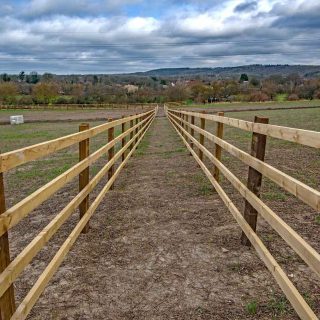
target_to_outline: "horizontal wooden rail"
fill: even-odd
[[[189,150],[216,190],[225,204],[236,220],[256,250],[258,254],[276,280],[297,313],[301,319],[314,319],[314,320],[318,319],[312,310],[292,283],[280,266],[272,256],[258,236],[246,221],[240,212],[219,184],[214,178],[209,170],[191,147],[180,131],[181,131],[185,134],[187,133],[171,115],[167,113],[169,121],[172,123],[177,133],[181,138],[186,146]],[[192,136],[193,142],[197,141]],[[203,151],[208,150],[203,147]],[[191,134],[187,137],[191,138]]]
[[[205,119],[226,124],[227,125],[247,131],[254,132],[266,135],[271,137],[280,139],[316,148],[320,148],[320,132],[308,130],[287,127],[268,124],[255,123],[253,122],[238,119],[221,116],[206,114],[195,112],[191,112],[179,110],[179,111],[170,109],[171,112],[178,114],[184,114],[193,116],[197,117],[201,119]]]
[[[23,218],[35,208],[45,201],[58,190],[78,175],[80,176],[82,172],[110,150],[114,148],[117,143],[121,144],[124,138],[135,132],[135,134],[120,150],[116,155],[112,154],[107,163],[93,178],[91,181],[87,181],[80,188],[79,192],[75,197],[31,242],[13,261],[0,261],[1,265],[0,284],[0,296],[1,300],[0,311],[0,318],[4,320],[10,319],[15,310],[14,303],[14,293],[9,290],[17,278],[34,257],[45,245],[58,230],[61,226],[89,195],[99,182],[114,165],[117,160],[134,144],[134,147],[132,151],[122,164],[127,161],[149,127],[156,115],[158,108],[154,110],[107,123],[103,125],[64,137],[0,155],[0,160],[8,160],[4,167],[7,168],[13,168],[19,164],[12,162],[14,158],[21,150],[26,151],[31,151],[31,155],[20,161],[20,164],[30,161],[40,157],[40,155],[33,155],[32,152],[36,152],[42,149],[44,145],[49,148],[42,153],[50,154],[55,151],[78,142],[89,141],[89,138],[108,130],[114,130],[114,127],[136,120],[136,125],[122,133],[117,137],[109,138],[109,142],[92,154],[81,155],[81,149],[79,149],[80,162],[21,201],[11,208],[0,214],[0,237],[6,234],[9,229],[15,225]],[[80,223],[82,223],[83,219],[92,208],[92,206],[83,210],[80,216]],[[4,248],[2,243],[0,250],[9,250],[9,242]],[[114,181],[115,177],[111,176],[108,180],[108,186],[110,185],[110,181]],[[6,308],[7,304],[13,302],[11,309]],[[88,226],[89,219],[85,218],[86,222],[84,226]],[[120,165],[117,176],[123,166]],[[100,195],[99,202],[102,200],[101,193]],[[85,228],[81,227],[80,233]],[[65,140],[69,138],[73,141]],[[61,145],[56,146],[61,141]],[[97,203],[97,198],[93,203]],[[104,194],[110,189],[108,188]]]
[[[0,172],[4,172],[23,164],[37,159],[48,155],[62,149],[66,148],[86,139],[93,137],[99,134],[108,130],[109,128],[117,126],[127,122],[131,120],[136,119],[144,115],[150,115],[155,111],[153,110],[137,115],[130,116],[125,118],[119,119],[109,123],[107,123],[97,126],[85,131],[72,134],[59,138],[16,150],[1,154],[0,155]]]
[[[102,147],[85,159],[72,167],[42,187],[37,190],[27,197],[9,209],[0,216],[0,236],[18,223],[29,213],[46,200],[58,190],[78,175],[84,169],[96,161],[117,143],[136,129],[139,125],[135,125],[134,127],[130,128],[124,133],[121,134],[109,143]],[[146,122],[152,115],[148,115],[148,118],[142,121],[142,123]]]
[[[191,128],[200,134],[204,135],[207,139],[222,147],[225,150],[240,160],[244,163],[252,167],[261,173],[266,177],[270,179],[281,187],[295,196],[307,204],[315,210],[320,211],[320,192],[312,188],[307,185],[283,172],[264,162],[254,157],[229,143],[208,132],[179,118],[179,121],[182,121]]]
[[[209,150],[202,145],[193,137],[189,134],[187,134],[188,138],[192,140],[193,144],[203,151],[204,153],[210,160],[223,174],[240,193],[262,216],[296,252],[306,263],[309,266],[320,276],[320,254],[315,251],[304,239],[289,226],[259,198],[252,192],[230,171],[215,157],[211,154]]]
[[[63,260],[79,236],[81,232],[109,190],[117,177],[133,153],[150,126],[154,117],[154,115],[149,122],[130,140],[135,141],[137,135],[139,135],[141,130],[144,130],[142,135],[136,142],[124,160],[119,166],[112,177],[107,183],[91,205],[88,210],[84,215],[63,244],[36,282],[15,312],[11,319],[14,320],[20,320],[25,319],[38,299],[55,272],[61,264]],[[123,153],[128,148],[129,144],[122,148]],[[118,152],[118,159],[122,153]]]
[[[97,174],[81,192],[56,216],[32,241],[8,266],[4,272],[0,276],[0,297],[17,278],[33,258],[44,246],[70,216],[83,200],[96,186],[106,174],[108,171],[129,147],[135,141],[135,135],[127,144],[118,151],[115,155]],[[145,123],[138,133],[141,134],[147,130],[155,116],[151,115],[143,121]]]

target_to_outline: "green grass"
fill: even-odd
[[[279,95],[279,101],[255,102],[222,102],[210,104],[193,104],[189,103],[183,106],[183,108],[213,108],[222,109],[220,108],[226,109],[230,108],[231,109],[248,107],[252,108],[255,107],[259,108],[272,107],[288,107],[311,106],[320,106],[320,100],[317,99],[313,100],[286,101],[283,95]]]
[[[268,308],[273,315],[274,316],[280,316],[284,314],[288,309],[288,302],[286,298],[281,296],[277,296],[275,295],[268,301],[267,306]]]
[[[194,182],[198,185],[198,189],[199,195],[205,195],[203,196],[212,195],[213,193],[213,187],[207,177],[202,174],[197,174],[193,175]]]
[[[276,97],[276,101],[279,102],[283,102],[287,101],[288,95],[289,94],[277,94]]]
[[[37,168],[33,168],[27,171],[18,169],[16,172],[16,179],[20,180],[25,179],[32,179],[41,177],[45,177],[46,179],[51,180],[66,171],[71,167],[71,163],[69,164],[64,164],[58,167],[48,168],[46,166],[45,170],[40,170]]]
[[[314,298],[308,293],[303,293],[302,295],[304,299],[311,308],[314,309],[316,305],[316,302]]]
[[[269,110],[253,111],[233,112],[227,113],[226,116],[246,120],[253,121],[255,115],[269,118],[269,123],[272,124],[293,127],[311,130],[315,130],[320,131],[320,109],[315,108],[313,109],[300,109],[278,110]],[[320,101],[318,103],[320,106]]]
[[[14,201],[16,202],[61,174],[77,163],[78,163],[78,142],[75,145],[58,151],[52,154],[47,157],[38,159],[20,166],[15,169],[9,171],[5,176],[6,192],[10,195],[15,194]],[[6,125],[0,126],[0,149],[3,153],[64,136],[69,134],[78,132],[80,122],[58,122],[56,123],[29,123],[16,126],[12,126]],[[103,146],[108,142],[108,133],[107,131],[90,139],[90,154]],[[107,156],[101,156],[103,157],[90,167],[91,176],[96,174],[107,160]],[[115,136],[121,134],[120,126],[115,128]],[[91,128],[103,122],[90,122]],[[120,149],[120,142],[115,147],[115,153]]]
[[[246,309],[247,313],[251,315],[255,315],[257,312],[258,305],[256,300],[254,300],[246,304]]]
[[[268,137],[266,149],[266,162],[271,165],[298,180],[317,190],[320,188],[319,179],[320,150],[308,147],[287,141]],[[278,110],[231,112],[226,114],[229,117],[251,121],[253,120],[255,115],[268,117],[271,124],[286,126],[311,130],[320,131],[320,109],[297,109],[293,110]],[[284,203],[289,199],[295,197],[268,179],[264,177],[261,192],[262,200],[277,203]],[[250,153],[252,133],[225,125],[224,128],[224,139],[244,151]],[[222,161],[242,182],[246,184],[248,171],[248,167],[235,157],[231,155],[227,152],[223,151]],[[206,121],[206,127],[208,131],[214,133],[216,129],[216,124],[210,121]],[[209,149],[214,150],[213,144],[209,142]]]
[[[148,132],[145,137],[145,139],[141,140],[140,144],[139,145],[137,150],[136,148],[135,155],[138,156],[142,156],[146,154],[147,148],[148,148],[150,143],[149,141],[149,137]]]
[[[287,200],[287,196],[282,192],[278,191],[270,191],[268,192],[263,192],[262,197],[264,200],[279,201],[283,201],[283,202]]]
[[[199,190],[201,195],[211,195],[212,193],[212,188],[214,188],[210,185],[203,185],[201,186],[200,186]]]
[[[184,147],[178,147],[178,148],[171,150],[170,150],[163,152],[161,151],[160,150],[159,155],[160,153],[163,158],[169,158],[173,156],[178,153],[188,152],[186,151],[188,150]]]
[[[316,215],[315,220],[316,223],[320,225],[320,215]]]

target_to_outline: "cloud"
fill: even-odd
[[[20,6],[20,17],[25,18],[33,18],[50,16],[55,15],[67,15],[74,16],[81,15],[79,16],[94,15],[105,15],[109,14],[120,13],[123,8],[128,5],[133,5],[137,4],[143,0],[119,0],[115,1],[111,0],[67,0],[69,1],[61,0],[33,0],[29,2]]]
[[[53,1],[35,0],[27,3],[17,4],[5,2],[6,12],[3,16],[0,28],[0,72],[18,72],[22,70],[29,71],[65,73],[86,73],[91,72],[100,73],[131,72],[163,67],[201,67],[230,66],[257,63],[304,63],[320,64],[319,32],[320,10],[318,2],[314,0],[302,1],[277,0],[241,1],[237,0],[217,1],[175,1],[170,5],[169,1],[160,2],[155,6],[150,2],[136,0],[112,1],[99,1],[69,0],[64,3],[60,0]],[[28,15],[21,9],[31,5],[33,11]],[[134,14],[128,14],[128,7],[135,9]],[[144,10],[150,14],[138,14]]]
[[[256,9],[257,7],[257,1],[247,1],[249,2],[244,2],[236,6],[234,11],[236,12],[251,11]]]
[[[291,7],[291,10],[285,11],[285,8],[281,5],[276,5],[273,10],[273,13],[278,16],[278,17],[273,24],[274,27],[280,28],[301,29],[316,30],[316,31],[320,29],[320,3],[315,3],[312,5],[309,3],[304,3],[296,6]]]

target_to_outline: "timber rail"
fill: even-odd
[[[158,111],[158,106],[150,111],[112,121],[103,124],[92,128],[87,124],[80,125],[79,132],[53,140],[6,153],[0,154],[0,282],[0,320],[17,319],[25,319],[38,299],[48,283],[79,236],[81,232],[88,232],[89,220],[109,190],[113,188],[116,179],[151,125]],[[79,162],[69,169],[10,208],[6,210],[3,177],[3,173],[8,171],[18,166],[51,154],[57,151],[71,146],[79,142]],[[9,241],[8,234],[9,230],[20,222],[36,208],[49,198],[61,188],[76,177],[79,177],[79,192],[29,244],[11,262],[9,252]],[[68,219],[79,207],[80,220],[18,307],[15,307],[14,282],[37,254]],[[89,154],[89,139],[104,132],[108,132],[108,142],[94,153]],[[100,171],[89,181],[89,166],[108,153],[108,161]],[[89,201],[89,195],[107,173],[108,181],[90,205]],[[121,134],[115,137],[113,132],[118,125],[121,129]],[[120,150],[114,154],[116,144],[120,145]],[[121,163],[115,168],[116,161]]]

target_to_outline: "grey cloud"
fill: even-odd
[[[22,70],[29,71],[64,73],[102,73],[131,72],[163,67],[178,67],[231,66],[249,63],[320,63],[319,32],[320,26],[312,18],[320,20],[317,11],[318,7],[316,3],[311,9],[288,13],[278,7],[257,19],[253,17],[255,23],[246,20],[241,22],[241,29],[233,18],[225,19],[219,30],[215,30],[214,19],[212,26],[204,30],[181,23],[182,18],[178,16],[174,19],[164,18],[158,20],[159,26],[146,32],[139,32],[139,27],[145,23],[152,26],[153,22],[146,19],[128,22],[130,18],[122,16],[93,18],[83,17],[54,16],[26,21],[18,17],[6,17],[0,29],[0,72],[18,72]],[[273,23],[267,22],[270,17],[275,21]],[[297,22],[292,25],[293,17]]]
[[[67,0],[69,1],[61,0],[32,0],[30,2],[16,6],[15,12],[19,12],[15,15],[21,18],[28,19],[46,18],[50,16],[56,15],[75,16],[86,16],[90,15],[92,16],[117,14],[121,13],[124,6],[138,3],[143,0],[92,0],[91,1],[85,0]]]
[[[234,11],[237,12],[252,11],[256,9],[258,4],[257,1],[248,1],[240,4],[235,7]]]
[[[300,10],[296,12],[278,17],[274,23],[273,24],[274,27],[281,28],[286,28],[303,29],[308,30],[306,29],[316,30],[320,29],[320,4],[312,8],[312,9],[304,11],[305,10]]]

